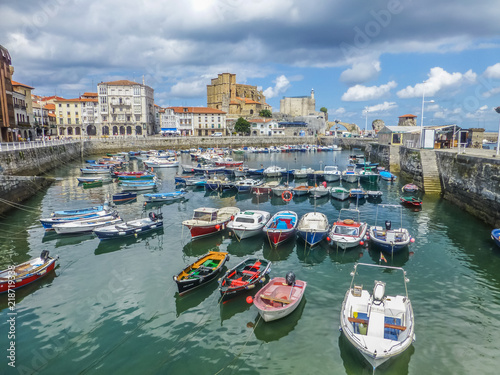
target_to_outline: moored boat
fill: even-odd
[[[311,186],[303,185],[299,185],[301,186],[296,186],[292,188],[293,194],[296,196],[300,196],[309,194],[309,193],[312,188]]]
[[[266,177],[280,177],[283,172],[286,172],[286,169],[281,167],[275,166],[271,166],[269,167],[264,169],[263,174]]]
[[[67,222],[86,219],[91,220],[100,217],[104,216],[108,216],[110,211],[108,210],[103,210],[99,211],[89,213],[71,216],[59,216],[39,219],[41,223],[46,230],[51,230],[53,225]]]
[[[409,183],[411,184],[407,184],[402,187],[402,192],[408,192],[410,193],[417,192],[419,189],[417,185],[413,184]]]
[[[208,251],[210,252],[202,256],[185,268],[178,274],[173,277],[173,278],[177,285],[179,294],[180,295],[206,284],[216,278],[216,277],[222,270],[230,255],[226,252]]]
[[[357,209],[340,209],[338,220],[334,222],[329,233],[330,243],[331,246],[337,246],[343,249],[351,248],[360,245],[365,238],[367,232],[368,226],[366,222],[361,222],[360,217],[360,211]],[[351,216],[353,218],[347,218],[347,216]]]
[[[347,165],[346,169],[342,172],[342,180],[349,183],[353,183],[357,182],[359,177],[359,173],[355,170],[355,165]]]
[[[421,207],[422,205],[422,200],[421,200],[418,198],[411,196],[401,196],[400,199],[401,204],[411,207]]]
[[[235,207],[224,207],[219,209],[207,207],[202,207],[194,210],[192,219],[186,220],[182,222],[183,225],[189,228],[192,239],[195,239],[218,233],[220,231],[225,229],[228,222],[233,219],[236,214],[240,212],[239,208]]]
[[[126,237],[127,236],[134,236],[148,232],[152,230],[163,228],[163,218],[162,214],[156,214],[151,211],[147,217],[133,220],[118,224],[115,224],[98,228],[93,231],[97,236],[101,240]]]
[[[370,264],[356,263],[351,273],[352,279],[350,286],[345,295],[340,314],[340,327],[342,332],[347,339],[373,367],[373,372],[379,366],[390,359],[399,355],[409,348],[415,339],[415,329],[412,305],[407,292],[407,282],[406,273],[402,268]],[[392,290],[396,290],[394,286],[392,274],[398,271],[402,272],[403,280],[400,294],[386,295],[386,282],[380,281],[381,277],[387,277]],[[363,283],[367,280],[360,273],[360,269],[368,273],[369,266],[381,271],[374,283],[373,291],[363,290]]]
[[[491,237],[497,246],[500,247],[500,228],[496,228],[498,229],[493,229],[491,233]]]
[[[55,218],[60,217],[71,217],[90,214],[101,211],[106,211],[110,210],[109,204],[106,202],[102,205],[101,205],[89,207],[79,209],[54,211],[51,215],[51,216]]]
[[[38,280],[52,271],[55,267],[58,256],[54,257],[49,257],[49,251],[44,250],[39,257],[34,258],[28,261],[12,267],[7,268],[6,270],[0,271],[0,294],[25,286]]]
[[[180,190],[172,192],[158,193],[152,193],[144,194],[144,196],[146,203],[163,202],[174,201],[179,200],[185,197],[187,193],[187,191],[183,189],[180,189]]]
[[[324,167],[323,176],[324,180],[328,182],[332,182],[339,181],[342,175],[343,174],[339,171],[337,166],[332,165],[328,165]]]
[[[267,222],[263,229],[267,236],[271,245],[275,247],[288,240],[295,237],[298,221],[298,217],[296,213],[292,211],[279,211]]]
[[[387,171],[380,171],[379,174],[382,179],[388,181],[393,182],[398,178],[395,175]]]
[[[271,262],[264,259],[249,257],[244,260],[237,265],[226,272],[223,277],[219,279],[219,290],[223,299],[228,298],[255,288],[257,284],[265,282],[266,276],[271,271]]]
[[[255,236],[262,233],[263,228],[270,218],[270,213],[266,211],[254,210],[250,211],[246,211],[238,213],[234,215],[234,219],[228,222],[227,226],[228,230],[232,231],[237,238],[241,240],[250,237]]]
[[[328,220],[325,214],[318,212],[310,212],[303,215],[300,219],[297,226],[297,232],[299,237],[312,247],[316,245],[324,239],[327,235],[329,229],[329,225]]]
[[[299,305],[303,298],[307,284],[307,282],[295,279],[293,272],[288,272],[285,278],[281,277],[276,277],[270,280],[263,288],[258,291],[253,299],[253,302],[265,322],[273,321],[290,315]]]
[[[137,199],[137,193],[135,192],[120,192],[122,193],[117,193],[112,196],[112,199],[115,204],[120,204],[128,202],[131,202]]]
[[[373,247],[391,254],[400,251],[408,246],[413,240],[407,229],[402,227],[402,206],[398,205],[387,205],[379,204],[377,207],[376,219],[377,220],[379,208],[394,208],[400,210],[400,228],[392,228],[392,222],[386,219],[384,227],[380,226],[377,226],[377,221],[369,229],[369,239]]]
[[[332,187],[330,190],[330,194],[332,197],[332,198],[343,201],[349,198],[349,190],[346,189],[341,186],[337,186],[339,187]]]
[[[258,185],[252,187],[252,191],[253,193],[258,195],[263,194],[269,194],[272,192],[272,188],[276,187],[280,184],[279,183],[278,181],[271,181]]]
[[[88,219],[76,220],[63,223],[55,224],[52,227],[56,233],[61,234],[71,234],[92,232],[96,228],[112,225],[120,223],[122,220],[115,211],[113,214],[92,219]]]

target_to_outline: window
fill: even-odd
[[[79,124],[79,120],[80,119],[76,118],[75,123],[78,124]]]
[[[67,108],[71,107],[70,106],[67,102]]]
[[[67,114],[67,116],[70,116],[71,114],[72,113],[68,111]]]
[[[77,108],[78,106],[78,104],[74,104],[74,107]]]
[[[68,118],[67,121],[68,124],[71,124],[71,118]]]
[[[58,106],[61,107],[62,107],[62,104],[59,103]]]
[[[133,88],[134,92],[134,95],[140,95],[140,87],[135,87]]]

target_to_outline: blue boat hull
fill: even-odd
[[[494,229],[491,233],[491,237],[494,241],[497,246],[500,247],[500,229]]]
[[[328,230],[319,232],[301,231],[300,230],[297,232],[299,237],[312,247],[316,245],[323,240],[327,236],[328,232]]]
[[[112,239],[117,238],[121,238],[129,236],[144,234],[144,233],[163,228],[163,221],[158,221],[149,225],[138,228],[133,228],[114,232],[110,232],[102,233],[104,232],[94,231],[94,232],[100,240]]]

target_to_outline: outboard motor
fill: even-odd
[[[150,212],[149,215],[149,219],[150,217],[151,221],[156,221],[157,219],[157,217],[155,213],[154,212]]]
[[[49,255],[49,251],[47,250],[43,250],[41,253],[40,258],[42,261],[46,261],[48,259]]]
[[[386,222],[385,220],[385,227],[387,231],[391,230],[391,223],[392,225],[391,221],[387,220]]]
[[[294,285],[296,279],[295,274],[291,271],[287,273],[285,277],[287,284],[287,285],[291,286]]]

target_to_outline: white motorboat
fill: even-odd
[[[330,187],[329,189],[326,185],[326,182],[323,182],[323,184],[314,187],[309,190],[309,194],[313,197],[316,198],[320,198],[326,196],[330,194]]]
[[[246,211],[238,213],[234,215],[234,219],[230,221],[227,225],[228,230],[232,231],[239,240],[258,235],[262,233],[262,229],[269,220],[270,218],[270,213],[266,211],[253,210],[251,211]]]
[[[403,228],[403,221],[402,206],[398,205],[394,205],[378,204],[376,214],[375,225],[369,227],[369,238],[373,247],[391,254],[398,252],[407,247],[413,240],[409,232],[406,228]],[[391,220],[385,220],[384,227],[380,226],[377,226],[377,221],[379,214],[378,212],[380,207],[389,209],[393,208],[400,211],[400,223],[399,228],[393,228]]]
[[[370,264],[356,263],[351,273],[352,279],[350,286],[345,295],[340,314],[340,329],[347,339],[362,355],[372,366],[374,371],[379,366],[390,359],[404,352],[415,340],[415,331],[414,316],[411,302],[408,297],[406,273],[403,268]],[[384,271],[377,273],[373,290],[363,289],[363,283],[374,279],[369,277],[370,269],[374,271]],[[399,274],[398,270],[403,274],[403,284],[399,288],[394,279]],[[391,294],[386,294],[386,285],[390,288]]]
[[[297,232],[299,237],[303,239],[306,243],[312,247],[319,243],[327,236],[329,228],[328,220],[325,214],[318,212],[310,212],[305,214],[301,217],[297,226]]]
[[[342,180],[349,183],[354,183],[358,181],[359,175],[359,174],[355,169],[356,166],[353,164],[348,164],[346,168],[342,173]]]
[[[323,174],[324,180],[328,182],[333,182],[338,181],[341,179],[342,173],[339,171],[337,166],[330,166],[326,165],[324,169]]]
[[[107,216],[98,217],[93,219],[86,219],[71,221],[64,223],[55,224],[51,227],[59,234],[71,234],[91,232],[95,229],[102,227],[116,224],[122,222],[122,219],[115,213]]]
[[[295,169],[292,174],[293,174],[294,179],[302,179],[307,178],[308,174],[310,174],[314,173],[314,169],[305,167],[301,167],[300,169]]]
[[[281,177],[282,173],[286,172],[286,170],[287,169],[276,166],[271,166],[264,169],[263,174],[266,177]]]
[[[330,189],[330,193],[332,197],[332,198],[343,201],[349,198],[350,191],[346,189],[341,186],[337,186],[339,187],[333,187]]]
[[[330,245],[339,247],[345,249],[360,245],[365,238],[368,226],[366,222],[361,222],[360,217],[360,211],[356,209],[341,209],[337,221],[333,223],[329,235],[330,241]]]

